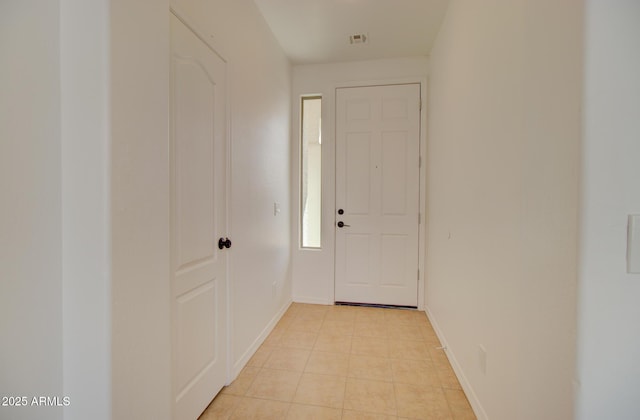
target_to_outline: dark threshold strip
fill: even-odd
[[[337,306],[348,306],[371,307],[377,308],[400,309],[417,309],[417,306],[390,305],[378,304],[365,303],[351,302],[343,302],[337,301],[333,303]]]

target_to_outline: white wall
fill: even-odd
[[[3,344],[0,356],[2,385],[0,394],[29,397],[67,397],[70,404],[66,407],[0,408],[1,418],[51,419],[110,418],[110,310],[108,242],[107,137],[107,18],[105,1],[62,0],[58,2],[20,2],[2,3],[2,55],[8,60],[2,74],[2,138],[2,217],[2,297],[9,300],[1,303]]]
[[[626,232],[627,214],[640,214],[640,166],[637,161],[640,154],[640,24],[640,3],[634,0],[599,1],[590,0],[586,1],[583,147],[579,317],[577,413],[580,420],[611,418],[627,420],[640,418],[640,401],[637,396],[640,385],[640,337],[638,325],[640,318],[640,274],[626,274]]]
[[[110,130],[111,140],[110,155],[112,315],[112,359],[112,418],[117,419],[169,419],[171,414],[171,367],[169,261],[169,182],[168,143],[169,29],[169,1],[145,0],[141,1],[111,0],[110,5]]]
[[[291,206],[293,297],[293,301],[310,303],[333,304],[334,298],[335,176],[335,142],[334,138],[335,92],[336,87],[359,86],[366,84],[386,84],[404,82],[422,83],[423,97],[426,91],[425,83],[428,63],[425,57],[406,58],[294,66],[293,73],[292,106],[292,169],[291,189],[293,193]],[[303,249],[299,248],[300,204],[300,186],[298,170],[300,162],[300,96],[311,94],[321,94],[323,99],[322,104],[322,226],[322,249]],[[424,127],[421,141],[424,150]]]
[[[70,399],[70,405],[64,409],[64,419],[111,419],[111,339],[110,250],[108,168],[109,159],[108,78],[108,0],[61,0],[60,15],[61,120],[62,218],[62,262],[63,284],[62,302],[63,324],[63,377],[64,395]]]
[[[567,419],[573,417],[572,383],[574,379],[578,185],[580,127],[582,6],[580,1],[498,0],[470,2],[452,1],[430,59],[428,182],[428,228],[426,301],[430,318],[448,348],[447,352],[479,418],[504,419]],[[486,349],[486,374],[481,370],[480,345]]]
[[[27,396],[30,404],[32,396],[62,396],[62,336],[61,197],[60,85],[58,23],[59,1],[30,1],[8,0],[0,4],[0,54],[3,58],[0,72],[0,314],[0,396]],[[62,409],[46,407],[0,407],[0,418],[23,419],[45,418],[62,419]]]
[[[231,332],[232,379],[250,358],[290,302],[291,284],[289,268],[290,250],[289,210],[290,204],[289,182],[290,94],[291,79],[289,63],[254,3],[249,0],[218,0],[214,1],[176,0],[173,4],[213,45],[228,63],[229,82],[231,162],[230,181],[231,197],[229,210],[230,228],[229,237],[233,243],[230,254]],[[281,212],[274,216],[274,203],[278,203]]]

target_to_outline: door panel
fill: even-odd
[[[410,306],[417,306],[419,180],[420,84],[409,84],[337,89],[336,100],[336,208],[345,210],[343,215],[336,214],[337,221],[343,221],[346,225],[341,228],[336,225],[336,262],[335,301]]]
[[[406,277],[407,263],[405,257],[411,250],[407,240],[407,235],[382,235],[381,240],[381,285],[387,287],[403,287],[403,281]]]
[[[215,212],[213,199],[214,139],[213,124],[194,124],[193,121],[208,121],[215,115],[215,106],[216,86],[200,63],[190,58],[185,60],[176,55],[174,59],[175,126],[174,131],[177,142],[175,161],[175,176],[177,197],[179,205],[176,209],[177,227],[176,232],[177,240],[178,263],[180,268],[202,259],[214,257],[211,234],[214,230]]]
[[[226,155],[226,64],[186,26],[172,13],[171,21],[170,152],[171,184],[171,269],[173,388],[173,414],[175,419],[196,419],[225,384],[227,367],[226,272],[227,256],[217,246],[217,238],[226,235],[225,193]]]
[[[381,198],[382,210],[382,215],[406,215],[407,211],[407,194],[406,175],[407,157],[407,140],[405,132],[392,132],[390,133],[382,133],[382,194]]]
[[[403,120],[408,118],[408,108],[406,100],[399,98],[382,98],[382,119],[386,121],[392,119],[399,119]]]
[[[176,323],[178,335],[177,364],[177,385],[178,389],[184,390],[191,381],[211,364],[216,362],[219,356],[213,334],[202,334],[201,332],[215,329],[217,318],[215,307],[211,302],[215,302],[217,281],[211,281],[177,298],[176,313]]]
[[[350,163],[345,172],[347,206],[352,214],[364,215],[369,214],[370,200],[370,164],[371,144],[368,133],[351,133],[348,137],[346,148],[347,161]]]
[[[196,264],[201,263],[210,268],[217,258],[218,254],[212,235],[216,227],[217,199],[214,184],[214,172],[216,164],[214,155],[215,141],[215,133],[210,127],[217,114],[214,106],[216,85],[208,78],[204,68],[193,58],[182,58],[174,51],[172,62],[172,138],[171,147],[172,181],[172,199],[174,244],[176,273],[183,274]],[[210,96],[209,100],[203,100],[202,96]]]
[[[345,257],[346,267],[346,273],[352,285],[368,285],[371,276],[370,273],[369,259],[371,242],[369,235],[361,234],[352,234],[347,236],[346,241],[347,243],[345,249],[346,253]]]

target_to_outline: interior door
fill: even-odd
[[[335,298],[336,302],[352,302],[416,307],[418,290],[419,186],[420,84],[404,84],[336,89],[336,249]]]
[[[175,16],[171,14],[170,142],[171,192],[171,270],[173,386],[173,413],[175,420],[196,419],[226,382],[227,356],[226,267],[227,263],[226,248],[218,249],[218,238],[226,234],[225,194],[226,132],[226,66],[223,60]]]

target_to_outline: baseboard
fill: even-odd
[[[436,319],[430,311],[427,305],[425,305],[425,312],[437,335],[443,347],[445,347],[445,353],[461,385],[478,420],[489,420],[489,419],[477,396],[465,375],[455,356],[455,354],[448,344],[445,336],[442,330],[440,329]]]
[[[296,296],[293,297],[293,302],[299,303],[310,304],[332,305],[334,304],[333,300],[327,299],[322,299],[314,297]]]
[[[259,335],[243,354],[238,361],[233,364],[230,378],[227,385],[234,381],[251,358],[269,335],[292,303],[289,299],[272,318]]]

